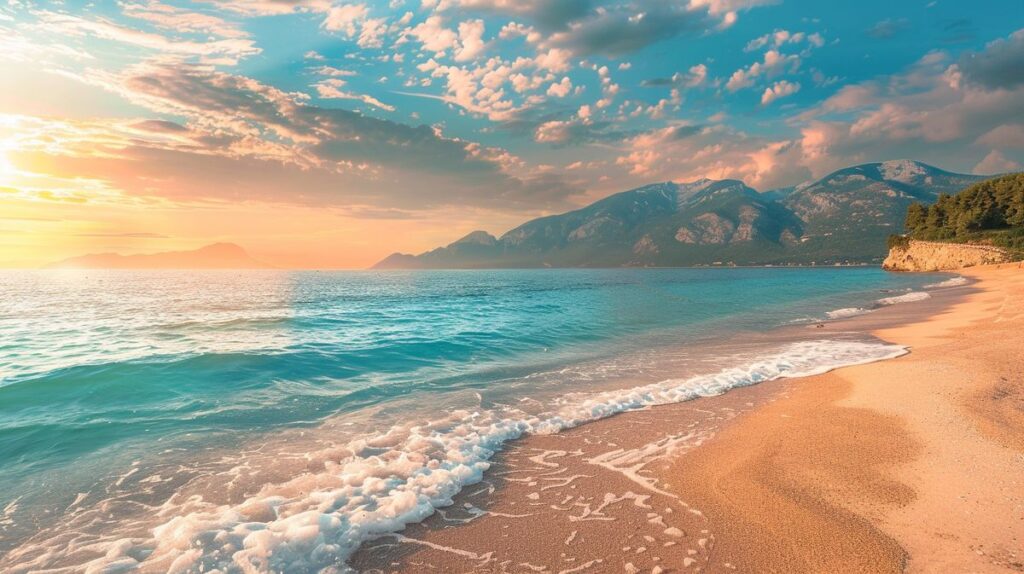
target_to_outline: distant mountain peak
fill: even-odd
[[[227,242],[218,242],[201,247],[194,252],[216,255],[228,256],[249,257],[247,251],[238,244]]]
[[[938,170],[933,167],[918,161],[906,159],[884,161],[880,165],[879,170],[883,178],[887,180],[909,183]]]
[[[805,189],[823,184],[836,185],[842,185],[853,182],[865,182],[870,181],[918,187],[926,185],[935,178],[943,178],[972,177],[965,174],[955,174],[916,160],[904,159],[898,159],[881,162],[865,163],[837,170],[816,181],[803,183],[795,187],[794,191],[801,191]]]
[[[450,245],[464,244],[487,245],[495,245],[498,240],[494,235],[482,230],[478,230],[472,232],[457,240]]]
[[[124,255],[113,253],[98,253],[69,258],[46,266],[46,268],[81,269],[256,269],[270,267],[252,258],[245,249],[235,243],[219,242],[193,250],[161,252],[148,254]]]

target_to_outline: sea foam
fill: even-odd
[[[877,302],[879,305],[886,306],[904,303],[920,301],[930,298],[930,294],[918,291],[914,291],[901,295],[879,299]]]
[[[88,571],[137,568],[175,572],[221,571],[349,572],[346,561],[363,542],[383,534],[393,533],[432,514],[438,508],[450,505],[462,487],[481,481],[492,457],[504,443],[529,433],[549,434],[626,411],[720,394],[729,390],[781,378],[819,374],[843,366],[861,364],[904,355],[905,347],[873,342],[820,340],[791,343],[777,351],[746,359],[741,366],[683,379],[672,379],[633,388],[595,393],[569,394],[546,412],[534,415],[492,411],[457,411],[431,422],[416,421],[396,426],[383,435],[360,438],[334,450],[322,470],[304,472],[284,482],[268,485],[238,505],[216,505],[195,497],[163,504],[152,516],[161,517],[148,528],[149,536],[95,541],[93,548],[103,553],[80,567]],[[43,556],[50,559],[67,550],[51,547]],[[22,548],[22,556],[41,556],[30,548]]]
[[[929,284],[922,286],[926,289],[946,288],[966,285],[969,281],[964,277],[959,276],[957,277],[951,278],[937,283]]]
[[[862,315],[871,311],[868,309],[857,307],[852,307],[850,308],[842,308],[827,312],[826,313],[827,318],[832,319],[839,319]]]

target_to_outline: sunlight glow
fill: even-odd
[[[15,168],[8,158],[5,152],[4,145],[0,142],[0,185],[8,185],[12,184],[16,174]]]

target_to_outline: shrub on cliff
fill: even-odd
[[[888,247],[890,250],[897,249],[904,249],[908,247],[910,242],[910,238],[906,236],[902,235],[897,235],[893,234],[888,237]]]
[[[942,194],[934,204],[926,206],[917,202],[909,206],[905,221],[908,238],[937,241],[982,242],[1013,249],[1024,249],[1024,172],[994,178],[971,186],[955,195]]]

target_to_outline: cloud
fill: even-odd
[[[563,146],[602,142],[616,142],[635,135],[636,130],[623,130],[615,127],[610,121],[590,121],[588,114],[583,114],[588,117],[579,117],[569,120],[556,120],[545,122],[537,126],[534,135],[534,140],[539,143],[545,143]]]
[[[641,86],[646,87],[677,86],[679,87],[692,88],[700,86],[706,83],[708,76],[708,70],[706,64],[698,64],[689,68],[688,72],[684,74],[677,72],[670,77],[653,78],[641,81]]]
[[[803,32],[792,33],[787,30],[782,29],[778,29],[771,33],[766,34],[748,42],[744,50],[748,52],[758,50],[767,46],[777,48],[787,44],[797,44],[807,41],[812,47],[820,47],[824,45],[824,37],[819,33],[806,34]]]
[[[119,238],[135,238],[158,239],[162,239],[169,238],[169,236],[161,234],[146,232],[113,232],[109,233],[84,233],[76,234],[77,237]]]
[[[561,81],[556,83],[551,84],[546,93],[550,96],[558,98],[564,98],[572,91],[572,83],[568,77],[563,77]]]
[[[639,50],[649,45],[686,33],[699,33],[715,27],[707,12],[692,10],[685,6],[649,1],[639,2],[639,6],[613,6],[577,21],[565,30],[554,33],[545,41],[546,45],[570,50],[574,55],[582,57],[596,54],[619,56]]]
[[[736,70],[730,77],[726,84],[727,91],[734,92],[754,85],[756,79],[763,75],[771,77],[787,70],[791,72],[795,71],[800,63],[799,57],[794,55],[785,55],[776,50],[772,49],[765,52],[762,62],[756,62],[747,67]]]
[[[453,58],[457,61],[470,61],[475,59],[483,52],[486,45],[482,38],[485,28],[483,20],[461,21],[458,26],[459,40],[459,46]]]
[[[225,38],[245,38],[249,35],[236,24],[214,15],[194,11],[190,11],[154,0],[143,0],[139,2],[128,2],[121,5],[122,12],[128,17],[148,22],[162,29],[182,33],[199,33],[210,34]]]
[[[357,100],[381,109],[391,112],[395,111],[396,107],[384,103],[370,95],[362,94],[355,94],[344,89],[346,82],[338,78],[328,78],[316,83],[314,87],[321,98],[328,99],[342,99]]]
[[[358,75],[354,71],[341,69],[331,66],[319,66],[312,69],[311,72],[319,75],[331,77],[349,77]]]
[[[980,83],[963,80],[957,66],[950,66],[947,57],[940,53],[931,53],[902,73],[872,81],[846,86],[822,104],[798,115],[799,121],[804,122],[802,144],[805,151],[805,162],[817,173],[861,161],[872,161],[894,157],[916,157],[941,165],[961,165],[971,157],[980,158],[999,147],[1004,157],[1018,136],[1012,124],[1007,124],[1007,118],[1024,117],[1024,85],[1013,88],[990,87]],[[1003,47],[995,43],[989,46],[998,51]],[[978,57],[989,58],[990,54],[982,53]]]
[[[709,126],[678,140],[661,127],[627,138],[614,162],[632,178],[686,180],[704,177],[735,177],[759,189],[791,185],[849,165],[909,156],[955,170],[994,173],[1017,169],[1024,160],[1024,128],[1014,118],[1024,117],[1024,86],[1013,82],[980,81],[984,74],[971,78],[959,68],[964,61],[979,63],[979,69],[1011,70],[1015,35],[989,44],[985,50],[952,66],[948,54],[932,51],[901,72],[842,87],[819,105],[797,112],[786,121],[796,132],[791,135],[781,132],[772,137],[756,136],[722,125]],[[798,89],[795,80],[778,80],[765,87],[761,95],[766,106]],[[742,70],[744,81],[769,75],[763,61]]]
[[[322,24],[325,29],[333,31],[340,31],[350,38],[355,36],[361,23],[365,21],[369,13],[365,4],[340,4],[331,8]]]
[[[705,177],[713,179],[739,179],[757,189],[770,189],[809,179],[810,171],[799,163],[799,148],[793,140],[778,140],[756,137],[722,126],[677,125],[661,128],[641,133],[627,140],[624,152],[616,158],[615,164],[627,170],[630,175],[650,181],[691,181]]]
[[[130,125],[134,128],[142,131],[158,133],[184,133],[188,132],[188,128],[174,122],[163,120],[144,120]]]
[[[973,169],[973,173],[981,175],[991,175],[1003,173],[1021,171],[1022,167],[1021,163],[1008,159],[999,151],[993,150],[982,159]]]
[[[956,66],[965,80],[992,89],[1011,89],[1024,85],[1024,28],[1013,33],[1009,37],[992,41],[982,52],[968,52],[961,57]]]
[[[248,16],[270,16],[294,13],[307,12],[320,13],[327,12],[331,7],[331,0],[202,0],[223,9]]]
[[[778,99],[797,93],[801,87],[799,83],[792,83],[786,80],[782,80],[765,89],[762,95],[761,100],[762,105],[767,105]]]
[[[633,0],[629,2],[590,0],[444,0],[436,1],[423,3],[441,12],[477,11],[524,19],[530,26],[517,23],[503,30],[503,37],[529,36],[535,28],[547,34],[533,36],[533,40],[540,42],[543,49],[557,48],[570,51],[575,57],[586,57],[592,55],[621,56],[673,37],[686,34],[697,34],[717,29],[736,21],[736,12],[775,2],[762,0],[692,0],[688,2],[671,2],[664,0]]]
[[[978,138],[975,143],[995,148],[1003,148],[1024,149],[1024,124],[1018,123],[1000,125],[988,132]]]
[[[877,39],[886,39],[893,38],[905,29],[909,28],[910,22],[905,18],[894,19],[892,18],[886,18],[876,23],[865,31],[867,35]]]
[[[587,15],[599,3],[594,0],[456,0],[445,4],[444,8],[457,8],[470,11],[474,10],[509,16],[525,17],[542,29],[548,31],[564,29],[571,23]]]
[[[386,18],[370,18],[370,11],[364,3],[358,4],[339,4],[331,7],[321,25],[326,30],[340,33],[350,39],[356,39],[357,45],[362,48],[379,48],[383,46],[384,37],[389,31]]]
[[[580,191],[557,175],[534,167],[504,150],[445,136],[435,127],[403,124],[369,117],[351,111],[313,106],[303,94],[285,92],[248,77],[226,73],[204,66],[150,62],[114,76],[100,75],[92,80],[157,113],[187,118],[188,138],[168,140],[164,133],[127,132],[116,125],[41,124],[36,133],[54,138],[19,146],[31,161],[54,172],[95,179],[125,193],[164,197],[176,200],[228,200],[255,199],[287,203],[351,205],[423,209],[444,204],[529,209],[563,204],[568,196]],[[143,128],[168,128],[167,123],[141,122]]]
[[[159,34],[142,31],[103,20],[96,20],[53,12],[43,11],[39,13],[40,28],[56,35],[89,36],[134,46],[165,55],[173,54],[188,57],[197,57],[209,61],[232,64],[243,58],[261,53],[261,49],[256,46],[253,40],[243,37],[197,41],[169,38]]]
[[[428,18],[410,30],[411,35],[417,38],[420,42],[424,49],[434,53],[436,57],[441,57],[447,51],[456,47],[459,39],[457,33],[444,27],[443,20],[440,16],[435,15]]]
[[[422,55],[413,69],[416,77],[404,77],[402,94],[447,102],[472,115],[503,123],[520,122],[525,115],[536,110],[542,115],[559,109],[557,101],[590,88],[586,80],[567,75],[580,65],[597,71],[601,97],[589,103],[592,112],[609,112],[620,101],[621,85],[612,78],[610,69],[629,70],[629,61],[597,65],[585,58],[599,55],[618,57],[679,34],[704,34],[717,28],[727,12],[746,9],[768,2],[669,2],[664,0],[598,1],[567,2],[492,0],[429,0],[421,4],[426,14],[399,33],[399,43],[412,40],[430,58],[423,62]],[[673,78],[679,84],[670,96],[651,105],[632,101],[629,113],[662,119],[670,108],[679,109],[682,89],[700,86],[709,81],[706,64],[698,64]],[[502,24],[495,36],[487,37],[485,20],[466,19],[467,14],[485,13],[517,18]],[[515,48],[526,47],[526,53],[508,49],[507,41],[525,37]],[[529,134],[543,122],[530,121]],[[561,121],[563,112],[545,121]],[[439,84],[444,83],[441,92],[428,89]]]
[[[942,34],[941,43],[949,45],[969,42],[974,40],[976,34],[974,26],[970,20],[965,18],[958,18],[942,22],[941,29]]]

